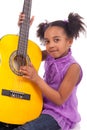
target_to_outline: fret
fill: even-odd
[[[22,32],[21,35],[20,41],[22,39],[26,39],[27,41],[28,37],[28,33],[27,35],[25,32]]]
[[[23,22],[20,27],[19,37],[18,46],[17,53],[18,55],[22,55],[24,58],[26,54],[27,56],[27,51],[28,41],[29,33],[29,29],[30,23],[29,25],[30,19],[31,8],[32,0],[24,0],[23,11],[21,11],[25,14],[25,18]]]

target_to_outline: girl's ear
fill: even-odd
[[[68,44],[70,48],[73,42],[73,38],[69,38],[68,40]]]

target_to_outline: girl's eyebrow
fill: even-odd
[[[60,38],[60,36],[53,36],[53,38]]]
[[[63,36],[54,36],[51,38],[58,38],[61,39],[66,37]],[[45,37],[44,40],[49,40],[49,38]]]
[[[59,35],[56,35],[52,37],[56,38],[65,38],[65,36]]]
[[[53,36],[53,38],[60,38],[60,36]],[[45,37],[44,39],[49,39]]]
[[[44,38],[44,40],[48,40],[48,38]]]
[[[65,39],[67,37],[63,36],[55,36],[52,38],[64,38]]]

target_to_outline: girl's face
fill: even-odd
[[[51,27],[48,27],[44,34],[44,44],[45,42],[47,52],[54,58],[59,58],[65,56],[67,54],[70,47],[72,43],[73,39],[67,37],[67,36],[63,28],[55,26]]]

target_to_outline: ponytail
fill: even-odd
[[[37,33],[37,37],[39,37],[42,42],[44,39],[44,33],[48,27],[56,26],[61,27],[65,30],[66,34],[69,38],[75,38],[75,40],[78,36],[79,38],[79,33],[81,32],[85,32],[85,26],[86,26],[82,21],[83,18],[78,14],[76,13],[70,13],[68,17],[68,20],[67,21],[63,20],[65,21],[61,20],[59,20],[48,23],[47,21],[44,23],[39,24],[38,27]]]

